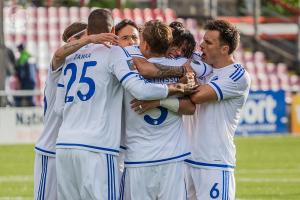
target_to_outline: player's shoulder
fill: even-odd
[[[202,60],[201,55],[203,53],[196,51],[195,50],[192,54],[192,59],[197,61],[201,61]]]
[[[242,85],[246,86],[250,84],[250,78],[249,74],[242,64],[236,63],[235,63],[226,68],[226,70],[225,75],[228,80],[239,85],[244,86]]]
[[[188,59],[185,57],[180,56],[180,57],[173,58],[165,57],[162,58],[162,62],[164,63],[161,63],[165,65],[176,66],[181,66],[185,63],[186,63]]]
[[[119,46],[116,46],[114,45],[110,47],[110,54],[112,59],[114,59],[113,55],[114,56],[124,56],[128,58],[132,58],[131,57],[130,53],[124,48]]]

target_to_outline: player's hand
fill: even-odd
[[[196,74],[191,66],[191,62],[192,60],[190,59],[183,65],[184,69],[185,75],[184,77],[186,78],[182,79],[187,81],[182,83],[186,83],[190,85],[191,86],[196,85],[197,83],[197,79],[196,81],[195,74]]]
[[[118,36],[114,35],[116,34],[110,33],[103,33],[99,34],[95,34],[91,35],[88,36],[91,43],[100,44],[102,44],[109,48],[110,48],[110,45],[117,45],[118,43]]]
[[[149,110],[150,110],[159,106],[160,106],[160,100],[144,101],[139,100],[135,99],[134,99],[130,102],[131,104],[131,108],[136,112],[139,114],[142,114]]]
[[[168,96],[170,96],[176,94],[180,94],[189,95],[195,93],[197,91],[197,87],[200,85],[197,84],[193,85],[181,83],[175,83],[173,84],[169,84],[168,86],[169,92]]]
[[[184,72],[185,74],[190,73],[194,73],[195,75],[195,73],[192,67],[191,66],[191,61],[193,60],[189,59],[188,59],[186,63],[184,63],[183,68],[184,68]]]

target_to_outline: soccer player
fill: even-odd
[[[193,87],[181,84],[152,84],[147,82],[136,73],[132,67],[132,59],[127,51],[118,46],[112,46],[110,49],[103,45],[90,44],[83,47],[73,54],[67,57],[62,72],[61,82],[59,82],[55,108],[56,112],[62,114],[63,120],[62,124],[60,128],[56,145],[56,163],[58,187],[58,199],[117,199],[119,189],[116,161],[116,157],[119,153],[121,121],[121,115],[123,96],[123,87],[131,93],[135,98],[142,99],[155,99],[166,98],[167,96],[188,91],[193,91]],[[113,20],[110,11],[103,9],[96,9],[89,14],[87,33],[88,35],[112,32]]]
[[[119,46],[124,47],[134,45],[139,45],[140,41],[139,36],[139,28],[136,23],[131,20],[127,19],[124,19],[115,26],[115,34],[119,36]]]
[[[235,199],[235,185],[234,170],[236,163],[235,155],[236,151],[234,143],[234,136],[242,110],[248,96],[250,85],[250,78],[248,73],[241,64],[234,62],[233,54],[237,47],[239,42],[239,34],[236,28],[228,22],[221,20],[213,20],[206,24],[204,39],[200,46],[203,53],[202,56],[203,61],[209,64],[213,67],[213,73],[204,78],[204,84],[198,87],[197,92],[191,95],[191,99],[197,106],[195,115],[186,118],[187,128],[189,132],[189,141],[192,151],[192,157],[186,161],[188,165],[188,171],[189,193],[190,199],[206,200],[211,199]]]
[[[125,19],[120,22],[114,27],[115,31],[115,34],[119,37],[118,44],[119,46],[124,48],[128,46],[134,45],[138,45],[140,44],[139,33],[139,28],[136,23],[131,20],[127,19]],[[120,176],[123,172],[124,168],[124,152],[125,148],[123,144],[124,143],[125,129],[125,124],[124,120],[122,120],[121,135],[121,143],[119,155],[117,159],[118,164],[119,168],[119,179],[122,176]],[[124,115],[124,110],[123,108],[122,113]],[[124,119],[124,116],[121,118]]]
[[[190,153],[187,147],[186,136],[183,126],[182,114],[193,114],[195,107],[189,99],[185,99],[179,103],[176,98],[177,104],[176,112],[169,110],[164,107],[160,106],[147,112],[143,115],[137,114],[131,107],[131,102],[135,97],[128,92],[125,92],[125,124],[126,128],[125,141],[126,152],[125,153],[125,170],[123,174],[121,185],[120,199],[127,199],[134,200],[147,199],[151,200],[162,199],[185,199],[186,193],[184,179],[184,160],[189,157]],[[182,61],[168,59],[164,57],[169,46],[172,40],[172,33],[170,28],[163,23],[157,20],[146,22],[144,28],[141,34],[141,41],[140,48],[142,53],[150,62],[176,66],[182,65]],[[154,83],[176,83],[179,77],[170,77],[168,78],[155,78],[145,80]]]
[[[44,94],[44,128],[35,146],[36,156],[35,155],[34,176],[34,199],[57,199],[57,194],[56,189],[57,183],[56,179],[55,156],[56,153],[55,148],[55,144],[62,119],[53,112],[53,108],[55,100],[58,80],[61,73],[61,68],[66,57],[86,44],[91,42],[96,43],[101,43],[105,42],[118,43],[115,34],[100,34],[80,39],[84,34],[87,24],[79,22],[75,22],[66,28],[62,37],[63,41],[68,42],[68,43],[57,50],[54,55],[48,72]]]

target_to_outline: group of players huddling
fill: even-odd
[[[125,19],[115,26],[110,11],[103,9],[95,9],[89,15],[88,24],[77,22],[66,28],[62,37],[66,44],[56,51],[50,65],[44,93],[44,129],[35,147],[36,152],[34,176],[34,199],[85,200],[93,199],[124,200],[138,200],[235,199],[235,181],[234,177],[235,157],[234,133],[237,127],[242,108],[248,96],[250,85],[250,78],[242,65],[234,61],[233,54],[239,43],[239,33],[230,23],[220,20],[214,20],[206,23],[204,39],[200,45],[201,53],[194,52],[196,43],[192,34],[178,22],[173,22],[169,26],[158,20],[147,21],[140,29],[134,22]]]

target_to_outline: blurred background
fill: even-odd
[[[0,199],[32,199],[33,144],[42,130],[43,114],[43,96],[44,84],[49,64],[55,50],[63,44],[61,37],[63,31],[71,22],[82,21],[87,22],[87,18],[91,10],[96,7],[109,8],[113,13],[115,24],[125,18],[133,20],[139,25],[152,19],[159,19],[169,23],[173,21],[183,22],[186,28],[192,32],[196,39],[198,49],[204,34],[203,26],[208,19],[222,19],[230,21],[241,31],[241,43],[234,56],[249,72],[252,80],[251,91],[247,102],[236,134],[240,136],[236,138],[238,151],[237,186],[237,199],[300,199],[300,138],[300,130],[300,0],[114,0],[0,0],[0,162]]]

